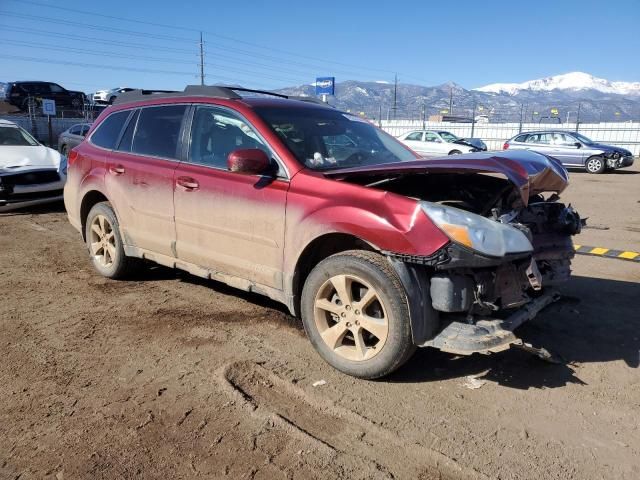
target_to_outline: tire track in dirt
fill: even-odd
[[[225,392],[254,417],[270,422],[296,438],[306,447],[318,451],[328,463],[342,455],[351,456],[375,463],[378,469],[389,472],[390,477],[458,480],[488,478],[479,472],[462,466],[452,459],[434,450],[416,445],[408,445],[393,433],[374,424],[353,412],[339,407],[332,402],[313,397],[258,364],[247,361],[231,363],[218,370],[218,381]]]

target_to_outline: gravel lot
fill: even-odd
[[[313,351],[300,326],[280,306],[262,298],[164,268],[148,268],[133,281],[108,281],[92,271],[79,235],[69,225],[61,205],[0,216],[0,354],[0,479],[137,478],[477,478],[640,479],[640,284],[640,263],[584,256],[576,257],[573,281],[563,289],[564,299],[518,331],[525,340],[558,353],[566,363],[552,366],[516,349],[491,356],[457,357],[424,348],[403,369],[384,381],[358,381],[330,369]],[[585,229],[575,243],[640,251],[640,168],[598,176],[575,172],[565,197],[595,228]],[[470,375],[481,388],[467,388]]]

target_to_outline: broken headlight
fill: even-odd
[[[531,252],[533,248],[530,242],[523,232],[511,226],[497,222],[467,211],[430,202],[421,202],[422,209],[433,222],[453,241],[479,252],[490,256],[499,257],[512,253]]]

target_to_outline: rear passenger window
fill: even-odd
[[[179,134],[183,117],[187,107],[186,105],[171,105],[169,106],[148,107],[140,110],[138,121],[133,140],[132,152],[139,154],[159,157],[171,159],[176,159],[178,155]]]
[[[421,141],[422,139],[422,132],[413,132],[404,139],[406,140],[417,141]]]
[[[131,151],[133,137],[135,130],[140,110],[136,110],[136,112],[131,116],[121,140],[116,150],[127,152]]]
[[[110,149],[115,148],[116,143],[126,120],[129,115],[130,110],[113,113],[105,119],[91,136],[91,142],[96,145],[103,148]]]

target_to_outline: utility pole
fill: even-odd
[[[449,108],[449,115],[453,115],[453,86],[451,86],[450,89]]]
[[[518,133],[521,133],[522,131],[523,120],[524,108],[524,104],[521,104],[520,115],[519,129]]]
[[[422,120],[422,130],[425,130],[426,128],[426,111],[424,101],[422,104],[422,110],[421,114]]]
[[[379,126],[381,129],[382,125],[382,103],[380,103],[379,108]]]
[[[204,55],[203,40],[203,36],[201,31],[200,34],[200,41],[199,45],[200,49],[200,75],[201,85],[203,86],[205,85],[204,80],[205,76],[204,71]]]
[[[473,138],[475,129],[475,125],[476,119],[475,121],[476,114],[476,110],[477,104],[475,101],[473,105],[472,118],[472,122],[471,133],[470,137]]]
[[[576,126],[575,131],[577,132],[579,131],[580,119],[581,103],[578,103],[577,115],[576,122]]]
[[[394,85],[393,102],[393,117],[394,121],[396,119],[397,109],[397,72],[395,75]]]

